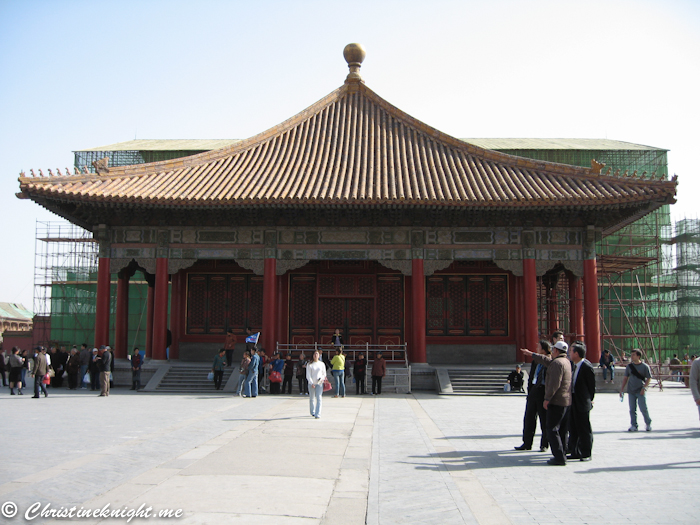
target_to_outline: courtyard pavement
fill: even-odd
[[[627,400],[622,404],[616,394],[598,394],[591,418],[595,437],[592,462],[571,462],[563,468],[545,465],[550,453],[512,450],[520,444],[525,396],[440,396],[433,394],[325,397],[320,420],[309,417],[308,396],[263,395],[254,400],[226,395],[181,395],[145,394],[118,388],[106,399],[90,391],[53,390],[48,398],[32,399],[29,388],[23,396],[10,396],[6,388],[0,395],[2,454],[0,473],[0,523],[47,523],[58,523],[40,511],[122,511],[126,517],[109,519],[86,517],[67,520],[80,523],[124,523],[138,510],[182,512],[181,518],[149,518],[149,523],[212,524],[488,524],[700,524],[700,499],[696,493],[700,474],[700,421],[688,389],[669,387],[648,393],[654,431],[630,433]]]

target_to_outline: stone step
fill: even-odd
[[[508,368],[498,369],[449,369],[448,372],[452,389],[454,395],[497,395],[501,394],[510,395],[519,395],[516,393],[507,393],[502,390],[508,375],[512,369]]]

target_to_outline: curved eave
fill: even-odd
[[[52,201],[82,205],[121,207],[178,208],[206,209],[237,208],[273,208],[310,207],[350,207],[354,208],[371,207],[424,207],[447,208],[509,208],[518,209],[548,206],[559,208],[584,209],[623,206],[630,206],[647,202],[662,205],[675,203],[675,193],[650,194],[646,193],[633,197],[614,199],[591,199],[584,201],[573,199],[506,200],[496,201],[492,200],[476,201],[398,199],[384,200],[368,200],[286,199],[249,199],[230,201],[201,201],[133,198],[129,199],[108,199],[97,196],[76,198],[68,194],[58,195],[52,192],[32,192],[24,191],[24,197],[33,200]]]

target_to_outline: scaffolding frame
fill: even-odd
[[[94,281],[97,271],[98,247],[90,232],[66,221],[37,221],[35,229],[34,306],[35,315],[47,318],[56,316],[54,305],[56,292],[62,286],[72,286],[78,289]],[[73,310],[72,314],[94,314],[94,297],[90,297],[90,290],[85,290],[83,301],[74,301],[71,306]],[[47,323],[40,323],[37,328],[40,332],[37,340],[38,344],[49,345],[53,343],[69,343],[65,341],[53,341]],[[73,315],[78,323],[81,317]]]

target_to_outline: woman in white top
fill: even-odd
[[[306,370],[306,375],[309,388],[310,408],[310,412],[312,416],[318,419],[321,414],[322,398],[324,381],[326,378],[326,368],[324,363],[319,360],[319,352],[315,350],[312,362],[307,365]]]

